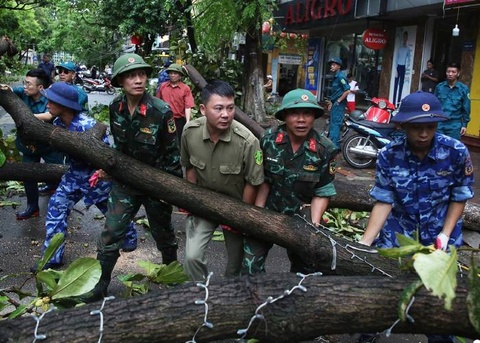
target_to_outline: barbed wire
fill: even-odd
[[[203,300],[201,299],[195,300],[195,304],[198,305],[204,305],[204,317],[202,325],[199,327],[197,329],[191,340],[190,340],[185,343],[196,343],[195,339],[197,335],[203,327],[207,327],[208,329],[212,329],[214,325],[210,322],[207,320],[209,307],[207,302],[209,297],[209,290],[208,288],[213,272],[210,272],[207,277],[205,283],[197,283],[196,285],[199,287],[203,288],[205,291],[205,296]]]
[[[298,284],[289,290],[285,290],[284,293],[276,298],[269,296],[264,303],[261,304],[256,308],[255,313],[250,320],[248,324],[247,328],[237,330],[237,334],[243,336],[239,338],[244,340],[255,319],[265,320],[265,318],[262,314],[258,313],[265,307],[269,304],[271,304],[290,295],[297,289],[301,290],[302,292],[306,292],[307,288],[304,286],[302,284],[305,279],[311,276],[320,276],[322,275],[321,271],[305,275],[301,273],[296,273],[297,276],[302,278],[301,279]]]
[[[104,307],[106,302],[110,300],[114,300],[115,298],[114,296],[110,296],[104,298],[101,306],[100,309],[91,311],[90,314],[91,315],[97,315],[97,313],[100,317],[99,337],[98,343],[101,343],[101,341],[103,337],[104,328],[103,325],[104,321],[103,320],[103,313],[102,311]]]
[[[298,214],[293,215],[299,218],[305,222],[316,234],[320,234],[329,239],[332,246],[332,258],[331,269],[334,270],[336,269],[337,254],[337,246],[343,249],[351,255],[351,260],[356,259],[366,264],[371,267],[371,272],[377,271],[386,276],[393,278],[393,276],[368,261],[366,256],[364,257],[357,255],[354,251],[359,251],[370,254],[378,254],[378,251],[375,249],[367,249],[359,248],[349,244],[342,245],[335,240],[331,235],[324,232],[321,229],[328,231],[328,227],[327,227],[322,224],[315,225],[306,219],[305,217]]]

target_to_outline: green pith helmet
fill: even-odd
[[[167,73],[172,72],[170,71],[176,72],[184,76],[185,76],[184,72],[179,64],[171,64],[166,70]]]
[[[142,57],[136,54],[131,53],[125,54],[121,56],[115,61],[113,69],[113,74],[111,82],[114,87],[120,87],[117,81],[117,77],[121,74],[125,73],[125,72],[137,69],[145,69],[147,76],[150,75],[153,69],[150,65],[145,62]]]
[[[280,120],[284,120],[284,115],[285,110],[289,109],[302,108],[311,108],[315,110],[315,118],[321,117],[324,113],[324,109],[320,106],[319,106],[316,98],[310,91],[303,89],[296,89],[287,93],[283,98],[281,106],[275,114],[275,117]]]

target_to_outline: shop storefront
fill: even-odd
[[[477,86],[480,82],[480,60],[476,58],[480,43],[480,23],[476,19],[480,13],[480,0],[417,0],[414,5],[401,2],[380,0],[376,1],[350,0],[305,0],[281,1],[275,17],[282,18],[280,25],[286,32],[309,35],[308,45],[304,54],[304,63],[299,66],[299,74],[305,74],[299,84],[315,93],[320,101],[329,97],[331,77],[327,64],[330,57],[340,57],[344,64],[342,68],[345,75],[351,73],[361,89],[370,95],[384,97],[398,105],[406,95],[421,89],[421,75],[426,66],[428,60],[433,60],[442,81],[445,74],[445,67],[450,62],[458,62],[462,67],[460,81],[466,84],[471,90],[470,96],[472,105],[471,120],[463,140],[470,146],[480,145],[480,94]]]

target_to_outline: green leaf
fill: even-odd
[[[42,271],[36,274],[36,277],[37,281],[42,282],[46,285],[48,289],[48,293],[50,293],[55,288],[57,284],[57,280],[59,279],[58,274],[58,272],[53,270],[45,270],[47,271]],[[63,275],[63,270],[62,273]]]
[[[4,164],[6,160],[6,157],[2,150],[0,148],[0,166],[1,168]]]
[[[189,280],[188,276],[184,273],[183,266],[177,261],[171,263],[164,268],[160,270],[159,274],[152,280],[157,283],[168,284],[178,284],[183,283]]]
[[[93,258],[87,257],[85,258],[81,258],[76,260],[65,270],[52,294],[52,299],[59,299],[67,297],[77,296],[88,292],[93,289],[100,279],[101,271],[100,262]]]
[[[41,260],[38,263],[37,267],[37,271],[41,271],[46,263],[48,263],[52,258],[60,246],[64,241],[64,235],[63,233],[59,233],[54,235],[49,245],[46,249]]]
[[[410,245],[421,246],[423,247],[423,245],[416,240],[404,235],[396,233],[396,237],[399,244],[399,246],[406,246]]]
[[[157,264],[147,261],[139,261],[138,264],[141,267],[146,271],[146,276],[148,277],[152,277],[156,276],[161,269],[164,268],[164,265],[161,265]]]
[[[475,265],[475,261],[472,254],[471,262],[471,266],[469,272],[468,278],[469,292],[467,296],[467,306],[469,318],[472,325],[479,334],[480,332],[480,278],[478,274],[478,271]]]
[[[130,273],[125,275],[120,275],[117,277],[122,283],[136,281],[141,281],[146,277],[142,274],[134,274]]]
[[[415,294],[419,288],[423,286],[423,282],[419,279],[414,281],[404,289],[399,300],[398,314],[401,321],[406,321],[406,314],[407,308],[412,298]]]
[[[8,315],[9,320],[10,319],[13,319],[19,317],[25,313],[27,312],[27,305],[22,304],[15,310]]]
[[[452,302],[455,297],[455,291],[457,283],[456,275],[458,270],[457,265],[457,252],[455,248],[451,246],[451,251],[449,255],[444,251],[440,250],[436,250],[429,254],[416,254],[414,257],[414,268],[422,280],[426,288],[431,291],[435,295],[441,298],[445,297],[445,307],[447,310],[451,310]]]
[[[219,241],[223,242],[225,240],[224,237],[223,232],[219,231],[214,231],[212,239],[214,241]]]

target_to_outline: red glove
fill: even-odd
[[[221,223],[220,227],[223,231],[224,230],[230,231],[235,234],[240,234],[240,232],[239,231],[232,228],[226,225],[222,224]]]
[[[449,236],[443,233],[440,233],[437,237],[434,245],[436,250],[440,249],[445,251],[447,249],[449,240]]]
[[[99,180],[99,175],[100,171],[98,170],[96,171],[95,171],[89,179],[89,183],[90,187],[95,187]]]

